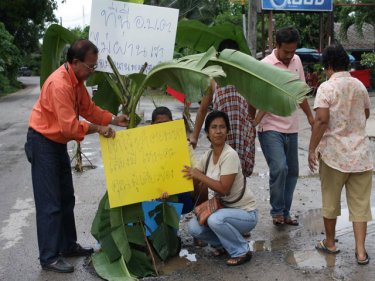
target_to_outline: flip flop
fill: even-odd
[[[360,260],[359,261],[358,256],[356,252],[355,255],[357,262],[358,265],[367,265],[369,262],[370,258],[367,253],[366,251],[366,258],[364,260]]]
[[[325,244],[325,239],[320,241],[319,241],[317,245],[315,246],[316,250],[326,253],[331,254],[336,254],[340,253],[340,250],[339,249],[333,250],[328,249]]]
[[[243,264],[251,260],[252,256],[252,252],[250,251],[245,254],[245,255],[238,257],[233,257],[228,260],[227,260],[226,264],[229,266],[235,266]]]

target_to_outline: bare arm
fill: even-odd
[[[305,99],[300,105],[301,108],[307,117],[309,123],[312,128],[314,123],[314,118],[309,105],[307,99]]]
[[[365,115],[366,119],[368,119],[370,115],[370,109],[366,108],[365,111]]]
[[[213,190],[221,195],[227,195],[229,194],[237,174],[224,175],[220,176],[220,180],[215,180],[207,176],[196,168],[192,168],[188,166],[184,166],[183,172],[185,173],[184,177],[195,180],[199,181],[208,186]]]
[[[252,120],[256,119],[255,118],[256,112],[256,108],[249,103],[247,103],[248,105],[248,112],[251,119]]]
[[[255,117],[253,124],[255,126],[257,126],[265,115],[267,113],[264,111],[259,110]]]
[[[195,149],[198,141],[199,135],[199,134],[206,116],[209,104],[212,102],[213,97],[214,87],[213,83],[211,83],[211,88],[208,94],[202,97],[201,103],[199,108],[197,112],[194,128],[193,133],[191,134],[189,139],[191,144]]]
[[[312,134],[310,139],[309,152],[308,161],[310,170],[314,172],[316,168],[317,164],[316,153],[315,151],[322,137],[328,126],[330,116],[328,108],[317,108],[316,111],[316,116],[315,121],[313,125]]]

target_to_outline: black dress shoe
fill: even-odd
[[[80,245],[81,244],[76,243],[73,247],[66,251],[64,251],[60,254],[64,257],[72,257],[83,256],[87,256],[91,255],[94,251],[93,252],[93,248],[85,248]]]
[[[70,273],[74,271],[74,267],[70,264],[66,262],[63,258],[59,257],[56,261],[50,264],[46,265],[42,265],[42,269],[45,270],[52,271],[60,273]]]

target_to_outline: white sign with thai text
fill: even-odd
[[[97,71],[112,72],[112,71],[106,56],[110,55],[116,66],[121,74],[138,73],[146,61],[148,65],[145,72],[147,73],[152,67],[161,62],[167,61],[173,59],[173,55],[178,19],[178,10],[169,8],[160,7],[107,0],[93,0],[91,14],[89,38],[99,49],[98,66]]]

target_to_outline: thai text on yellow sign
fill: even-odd
[[[159,198],[164,191],[171,195],[193,190],[193,186],[192,181],[184,178],[181,171],[184,165],[190,165],[190,161],[185,129],[183,120],[178,120],[154,125],[127,130],[117,132],[115,139],[100,137],[100,142],[110,206],[112,208],[127,205],[152,199]]]

